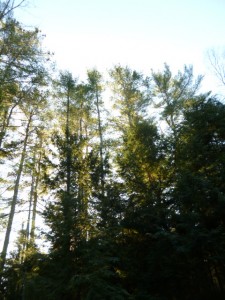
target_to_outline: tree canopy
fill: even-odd
[[[204,77],[194,75],[192,66],[186,66],[175,75],[166,63],[161,71],[151,71],[146,75],[127,66],[115,65],[105,76],[95,68],[88,70],[83,81],[69,71],[58,71],[52,68],[50,52],[43,51],[41,44],[42,36],[38,29],[25,29],[12,15],[17,6],[14,1],[0,1],[0,213],[0,229],[4,237],[0,261],[0,299],[93,300],[145,300],[195,300],[225,299],[225,105],[219,97],[212,93],[200,93],[199,88]]]

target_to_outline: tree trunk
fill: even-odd
[[[30,193],[29,204],[28,217],[27,221],[26,234],[26,239],[25,237],[26,245],[25,244],[26,251],[29,247],[29,243],[30,231],[31,218],[32,204],[34,196],[35,180],[35,153],[34,155],[34,169],[32,171],[32,177]]]
[[[0,150],[2,147],[2,143],[6,134],[6,131],[9,125],[11,118],[14,108],[19,104],[18,103],[14,104],[11,108],[10,107],[9,114],[7,110],[4,117],[4,119],[2,127],[0,134]]]
[[[35,240],[35,229],[36,227],[35,222],[36,224],[37,207],[38,195],[37,191],[39,183],[41,168],[42,150],[42,138],[40,138],[40,151],[37,163],[37,172],[35,168],[34,175],[36,177],[35,180],[33,198],[33,206],[32,215],[31,226],[30,239],[31,245],[33,245]],[[35,163],[36,165],[36,162]]]
[[[100,143],[99,150],[100,156],[101,172],[100,177],[101,175],[101,184],[102,194],[104,194],[104,170],[103,153],[103,137],[102,130],[101,117],[99,105],[99,98],[97,90],[96,92],[96,103],[98,119],[98,125],[99,137]]]
[[[19,165],[16,177],[15,183],[13,196],[11,204],[11,208],[10,212],[6,231],[3,248],[1,255],[1,270],[3,270],[5,265],[7,252],[12,226],[13,221],[15,213],[15,210],[17,202],[19,189],[20,181],[23,169],[24,162],[26,154],[26,151],[29,134],[30,126],[32,119],[32,112],[29,117],[25,133],[25,137]]]

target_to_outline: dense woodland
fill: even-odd
[[[4,234],[0,265],[0,299],[55,300],[148,300],[204,300],[225,299],[225,105],[213,92],[199,93],[202,76],[194,78],[192,67],[185,66],[183,70],[174,75],[166,63],[162,71],[152,71],[146,76],[135,70],[119,65],[115,66],[104,76],[96,69],[88,70],[86,80],[82,81],[68,71],[57,72],[52,66],[50,53],[41,48],[42,35],[38,29],[28,29],[13,18],[14,1],[0,2],[0,230]],[[16,245],[13,251],[9,251],[12,234],[16,228]],[[47,251],[42,249],[44,242],[48,244]],[[45,226],[40,230],[40,220]]]

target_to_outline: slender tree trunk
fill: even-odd
[[[26,243],[26,250],[28,249],[29,245],[30,230],[31,218],[31,214],[34,195],[35,178],[35,154],[34,157],[34,168],[32,172],[32,177],[30,193],[29,204],[28,217],[27,221],[26,234],[26,239],[25,237]]]
[[[9,112],[8,114],[8,110],[6,111],[2,127],[0,134],[0,150],[2,147],[2,143],[6,134],[6,131],[9,125],[12,115],[14,108],[19,104],[17,103],[15,104],[10,108]]]
[[[66,122],[66,192],[64,196],[63,203],[63,210],[65,221],[65,251],[70,251],[71,237],[70,235],[71,231],[72,222],[71,211],[71,155],[72,155],[71,151],[71,147],[70,126],[70,89],[68,86],[67,97],[67,101]]]
[[[36,223],[37,207],[37,202],[38,198],[37,193],[37,189],[39,181],[39,172],[38,175],[37,175],[34,189],[33,198],[33,203],[32,216],[31,223],[30,240],[30,241],[33,246],[35,239],[35,233]]]
[[[83,122],[84,124],[83,119],[83,103],[82,101],[80,108],[80,116],[81,114],[79,121],[79,139],[82,140],[83,136]]]
[[[24,162],[26,154],[26,151],[29,134],[31,121],[32,121],[32,114],[30,114],[27,125],[25,133],[25,137],[19,165],[15,182],[14,191],[12,200],[11,204],[11,208],[10,212],[6,231],[3,248],[1,255],[1,270],[3,270],[5,265],[7,252],[12,226],[13,221],[15,213],[15,210],[18,198],[19,189],[20,181],[23,169]]]
[[[69,92],[68,90],[67,99],[67,106],[66,123],[66,148],[67,148],[66,152],[66,156],[67,174],[67,180],[66,184],[67,188],[67,193],[70,194],[71,178],[71,153],[70,136],[70,125],[69,127],[70,119],[70,97]]]
[[[104,194],[104,169],[103,152],[103,141],[102,126],[100,110],[99,105],[99,96],[97,90],[96,92],[96,103],[98,119],[98,125],[99,137],[100,143],[99,150],[100,156],[101,172],[100,177],[101,175],[101,184],[102,194]]]
[[[37,172],[35,168],[35,180],[33,196],[33,204],[32,217],[31,224],[30,241],[33,246],[35,240],[35,236],[36,220],[37,210],[38,194],[37,192],[39,183],[41,168],[42,151],[41,151],[40,151],[37,163]],[[40,149],[42,150],[42,139],[41,137],[40,144]]]

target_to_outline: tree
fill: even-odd
[[[0,63],[0,81],[1,85],[0,94],[0,150],[3,157],[2,163],[8,164],[7,158],[11,159],[15,158],[15,163],[18,167],[15,171],[15,178],[9,216],[1,258],[1,266],[3,270],[6,260],[6,255],[16,207],[18,204],[18,196],[20,188],[20,184],[24,167],[24,163],[27,156],[27,151],[29,140],[32,134],[32,128],[37,122],[34,117],[38,118],[40,115],[40,104],[43,108],[44,89],[47,83],[47,70],[43,63],[47,61],[50,56],[42,52],[40,45],[40,35],[38,29],[30,30],[25,30],[17,20],[13,19],[11,12],[22,4],[25,1],[20,1],[17,5],[15,1],[10,0],[5,2],[1,2],[1,10],[0,17],[1,21],[0,40],[0,52],[1,56]],[[22,140],[15,139],[15,130],[19,138],[24,134]],[[18,165],[14,154],[21,156]],[[11,141],[12,135],[14,136],[14,142]],[[22,149],[18,146],[22,143]],[[25,125],[24,131],[22,126]]]
[[[21,103],[26,94],[30,92],[31,88],[35,85],[44,86],[47,76],[47,72],[44,65],[49,58],[49,55],[43,52],[40,47],[40,43],[41,37],[38,29],[32,30],[25,30],[15,19],[9,19],[4,23],[0,37],[0,52],[1,56],[0,63],[1,68],[0,73],[0,81],[1,85],[0,94],[0,106],[1,110],[0,117],[0,148],[2,148],[2,144],[8,130],[11,129],[14,124],[10,124],[14,113]]]
[[[169,66],[165,64],[164,71],[162,72],[152,72],[152,76],[154,84],[154,96],[153,100],[156,108],[161,108],[161,114],[162,118],[173,132],[174,136],[176,133],[176,127],[179,123],[182,118],[182,111],[191,104],[193,98],[196,94],[200,86],[202,80],[202,76],[198,76],[196,80],[194,80],[193,69],[190,65],[190,67],[184,66],[183,74],[180,70],[177,75],[173,76]]]
[[[218,80],[224,87],[225,84],[225,65],[224,61],[225,57],[224,51],[217,51],[214,49],[208,50],[207,57],[210,64],[211,69]]]
[[[52,198],[44,214],[46,222],[50,228],[48,238],[51,243],[49,267],[58,268],[59,272],[55,273],[48,272],[46,276],[52,280],[52,293],[54,299],[60,299],[64,297],[72,300],[70,281],[74,273],[76,274],[80,271],[79,260],[79,247],[87,240],[87,232],[89,224],[88,215],[88,187],[89,176],[87,167],[86,148],[88,140],[85,130],[88,113],[86,103],[84,102],[85,88],[82,84],[77,84],[71,73],[66,72],[61,74],[58,82],[56,95],[58,103],[58,110],[61,116],[58,120],[58,125],[57,132],[53,132],[52,141],[55,153],[56,159],[49,163],[52,167],[52,171],[50,176],[46,178],[48,186],[51,190]],[[46,293],[51,293],[47,286]]]
[[[176,199],[179,199],[177,203],[177,210],[180,212],[177,217],[178,222],[177,227],[178,232],[184,235],[189,244],[191,255],[195,256],[192,267],[193,269],[201,267],[202,272],[198,271],[195,276],[193,286],[199,294],[203,294],[218,295],[218,297],[224,297],[224,276],[223,253],[224,241],[222,237],[224,230],[224,216],[222,207],[224,206],[224,171],[222,167],[224,159],[224,112],[225,114],[224,105],[213,98],[200,97],[193,107],[185,113],[185,118],[180,130],[179,156],[180,171],[176,188],[174,192]],[[202,286],[202,290],[198,287]]]
[[[8,0],[4,2],[2,0],[0,3],[0,18],[1,24],[4,20],[4,19],[11,16],[13,11],[19,7],[21,7],[25,0],[22,0],[17,3],[16,2],[15,0]]]
[[[40,112],[46,104],[44,95],[38,91],[34,85],[32,92],[28,95],[27,93],[25,100],[24,98],[23,107],[20,108],[23,113],[25,119],[26,117],[26,126],[24,130],[24,138],[22,141],[22,147],[21,151],[17,170],[15,172],[15,179],[12,199],[10,207],[10,211],[8,221],[4,242],[3,249],[1,255],[1,270],[3,270],[6,261],[7,249],[9,244],[9,240],[16,207],[18,200],[18,196],[20,185],[24,164],[27,154],[27,149],[30,136],[31,137],[33,130],[32,126],[34,126],[35,122],[34,117],[40,115]],[[26,100],[29,100],[29,107],[27,107]]]
[[[119,109],[120,114],[121,118],[120,117],[121,122],[120,129],[127,125],[132,127],[132,123],[136,121],[138,115],[145,112],[145,110],[149,103],[151,98],[151,94],[149,92],[149,87],[150,83],[148,78],[144,78],[142,74],[138,73],[137,71],[133,71],[127,67],[116,66],[114,69],[110,70],[110,75],[112,79],[111,84],[114,96],[115,101],[114,108]]]
[[[100,73],[96,70],[94,69],[88,71],[88,84],[87,82],[88,88],[88,92],[89,96],[96,107],[97,115],[97,122],[99,141],[99,148],[100,162],[101,176],[100,174],[101,180],[102,194],[104,194],[104,155],[103,157],[104,151],[103,128],[103,122],[101,114],[101,108],[103,104],[101,97],[101,94],[103,90],[102,82],[102,77]]]
[[[26,152],[27,144],[30,131],[31,122],[32,122],[33,113],[31,113],[28,118],[27,123],[25,134],[25,138],[23,142],[23,146],[20,160],[17,172],[14,188],[13,197],[12,199],[10,212],[8,222],[7,228],[4,241],[3,249],[1,255],[1,270],[3,270],[5,265],[6,260],[6,256],[9,243],[10,234],[11,232],[14,215],[18,196],[19,186],[23,168]]]

